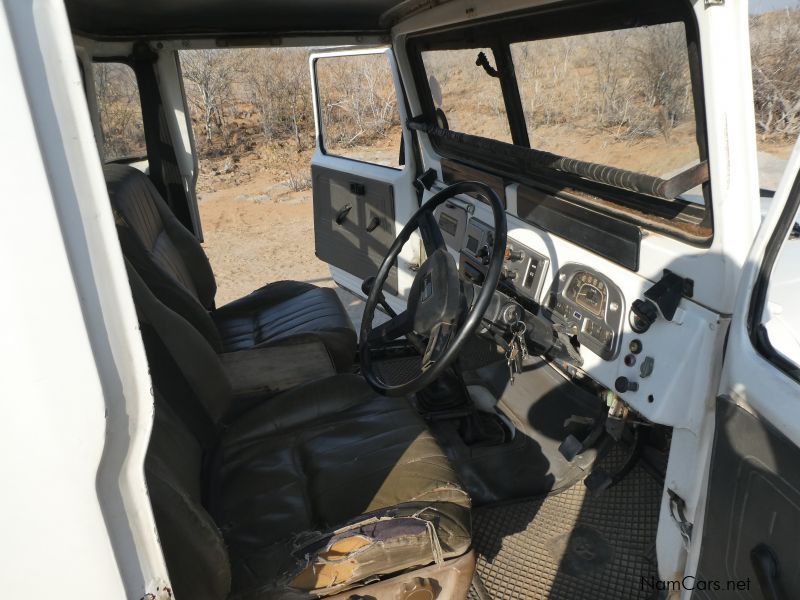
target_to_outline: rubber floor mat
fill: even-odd
[[[655,542],[662,487],[641,465],[637,465],[620,483],[599,494],[589,493],[582,481],[558,494],[541,498],[481,508],[475,511],[473,522],[473,538],[478,556],[478,574],[492,600],[519,599],[578,600],[644,600],[653,597],[641,578],[657,577],[655,558]],[[473,588],[469,600],[481,600],[481,595]]]
[[[398,357],[400,358],[385,359],[373,362],[373,368],[384,383],[388,385],[400,385],[406,383],[421,373],[421,357]]]

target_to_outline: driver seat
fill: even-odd
[[[297,281],[280,281],[266,285],[239,299],[218,308],[214,305],[216,282],[209,261],[197,239],[178,221],[147,175],[128,165],[110,163],[104,166],[104,174],[123,252],[160,300],[188,320],[220,354],[258,347],[314,341],[323,343],[337,371],[348,371],[356,354],[356,335],[351,321],[335,290]]]
[[[159,302],[129,263],[128,273],[150,367],[155,397],[155,421],[146,458],[146,477],[159,535],[176,597],[197,600],[273,600],[379,598],[405,600],[420,591],[448,591],[441,598],[465,598],[474,572],[476,559],[470,549],[470,500],[444,453],[424,423],[405,399],[380,397],[358,376],[343,373],[292,389],[229,419],[230,387],[216,354],[187,321]]]

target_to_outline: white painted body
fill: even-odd
[[[143,461],[151,427],[153,404],[147,367],[101,170],[93,130],[64,7],[58,0],[4,0],[0,5],[0,58],[5,84],[0,101],[1,151],[0,266],[4,284],[0,307],[6,319],[0,341],[4,420],[0,428],[4,481],[0,512],[3,516],[0,580],[8,597],[96,599],[158,597],[168,580],[143,477]],[[639,272],[632,272],[515,218],[515,185],[509,186],[509,237],[550,257],[545,289],[559,267],[569,262],[589,264],[618,284],[628,302],[641,296],[667,268],[704,283],[691,301],[683,300],[674,322],[659,321],[643,338],[656,362],[655,374],[625,400],[648,419],[674,428],[666,486],[683,496],[698,533],[687,548],[664,500],[656,545],[662,578],[693,572],[698,555],[713,429],[713,399],[719,390],[732,390],[795,441],[800,441],[800,411],[796,385],[753,351],[741,320],[764,248],[800,164],[796,150],[757,239],[760,214],[746,3],[730,0],[723,4],[694,1],[701,40],[715,234],[712,245],[704,250],[652,232],[643,239]],[[406,92],[411,115],[421,111],[403,42],[414,31],[540,4],[529,0],[501,0],[478,3],[455,0],[416,14],[392,30],[394,54],[382,47],[368,52],[386,54]],[[397,231],[414,211],[412,141],[406,131],[406,168],[397,170],[326,155],[317,150],[312,163],[388,182],[409,193],[396,199]],[[198,170],[180,88],[166,87],[171,134],[183,143],[177,159],[187,186],[192,189]],[[789,270],[770,301],[774,309],[766,325],[783,331],[781,306],[800,305],[798,270]],[[630,374],[620,358],[609,363],[586,351],[584,371],[609,388],[618,376]],[[412,239],[400,257],[399,296],[389,301],[399,308],[414,276],[408,266],[419,262],[419,243]],[[113,55],[118,48],[78,40],[79,55]],[[437,168],[440,162],[426,136],[421,134],[423,168]],[[340,269],[331,269],[335,281],[354,291],[361,282]],[[176,65],[163,62],[158,66],[163,79],[176,80]],[[489,208],[476,202],[474,217],[491,223]],[[798,253],[798,241],[787,244],[786,252]],[[625,324],[623,348],[633,337]],[[181,48],[176,41],[165,41],[166,50]],[[410,117],[400,101],[401,122]],[[725,365],[722,351],[730,324]],[[759,394],[746,393],[758,386],[767,389]]]

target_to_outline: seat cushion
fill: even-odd
[[[265,419],[265,408],[245,414],[225,431],[213,468],[208,507],[225,538],[231,558],[234,590],[253,598],[289,597],[294,593],[322,595],[339,591],[371,577],[433,563],[467,552],[470,542],[469,498],[443,452],[418,415],[405,400],[378,397],[360,377],[342,375],[305,385],[273,400],[273,418]]]
[[[280,281],[265,286],[214,311],[212,316],[222,340],[223,351],[228,352],[267,345],[272,345],[288,338],[306,337],[319,340],[325,345],[336,368],[341,371],[351,366],[356,353],[357,338],[351,321],[335,290],[328,288],[319,288],[310,284],[293,281]]]

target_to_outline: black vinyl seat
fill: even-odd
[[[413,578],[418,571],[465,596],[475,567],[471,549],[470,500],[450,463],[420,417],[405,399],[378,397],[362,378],[351,374],[339,374],[296,387],[231,418],[231,387],[216,353],[190,323],[159,301],[129,263],[129,278],[151,370],[156,401],[154,426],[146,460],[146,477],[163,550],[176,596],[195,600],[232,598],[243,600],[334,598],[364,597],[406,598],[419,582]]]
[[[219,308],[215,307],[216,282],[209,261],[197,239],[177,220],[147,175],[130,166],[118,164],[106,164],[104,172],[123,252],[160,300],[185,318],[204,335],[217,352],[230,352],[282,343],[288,340],[316,340],[324,344],[337,371],[347,371],[356,355],[356,335],[351,320],[334,290],[296,281],[282,281],[268,284],[246,296]]]

